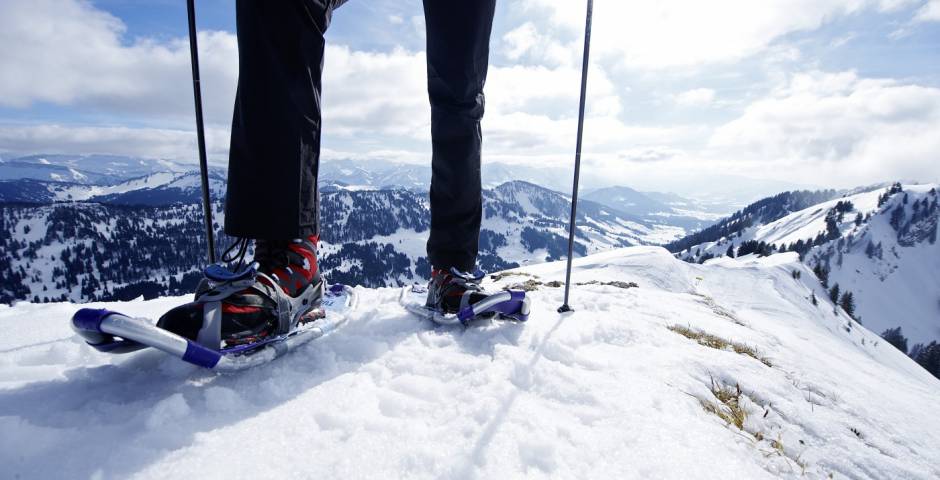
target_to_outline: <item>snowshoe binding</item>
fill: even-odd
[[[218,345],[223,349],[261,343],[267,338],[288,334],[298,327],[323,315],[319,308],[323,297],[324,285],[317,267],[315,252],[318,237],[311,236],[304,239],[282,242],[257,240],[253,262],[243,268],[248,239],[237,241],[223,256],[223,260],[232,260],[231,253],[236,248],[237,268],[231,270],[219,265],[211,265],[204,272],[205,278],[197,290],[195,301],[171,310],[161,317],[157,326],[207,346]]]
[[[467,325],[477,319],[499,319],[523,322],[527,320],[530,310],[530,301],[523,291],[504,291],[497,293],[488,293],[479,285],[486,274],[479,270],[472,273],[463,272],[455,268],[448,270],[436,269],[432,271],[432,277],[427,287],[417,285],[403,289],[400,302],[410,311],[440,324],[459,324]],[[420,303],[423,295],[423,305]]]

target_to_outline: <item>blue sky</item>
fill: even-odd
[[[940,0],[783,0],[756,2],[746,0],[635,2],[597,0],[585,141],[586,183],[597,186],[615,183],[644,188],[694,193],[696,182],[735,188],[730,173],[761,181],[842,187],[896,179],[940,181]],[[0,42],[7,47],[0,54],[0,155],[6,158],[27,153],[111,153],[189,161],[195,157],[185,4],[182,0],[4,0],[0,6]],[[352,0],[336,12],[328,37],[324,91],[324,161],[341,158],[380,159],[417,163],[429,161],[429,116],[424,84],[422,7],[419,0]],[[567,169],[573,155],[584,3],[559,0],[499,1],[491,44],[491,71],[486,88],[488,112],[484,120],[485,160]],[[224,166],[237,67],[232,0],[199,0],[197,10],[211,161]]]

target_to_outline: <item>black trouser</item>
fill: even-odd
[[[320,95],[325,33],[334,9],[345,0],[237,0],[236,5],[239,55],[239,79],[233,120],[226,205],[226,234],[240,237],[274,239],[296,238],[318,232],[318,198],[316,181],[320,151],[321,121]],[[484,111],[483,88],[487,72],[489,41],[496,0],[424,0],[427,41],[428,89],[432,112],[431,232],[427,247],[430,263],[437,268],[473,269],[476,259],[482,210],[480,168],[481,144],[480,122]]]

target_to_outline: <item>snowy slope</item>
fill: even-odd
[[[192,165],[179,164],[168,160],[110,155],[81,155],[37,154],[0,161],[0,179],[30,179],[101,185],[119,183],[125,180],[136,178],[160,172],[182,172],[193,169]]]
[[[116,204],[133,205],[164,205],[196,202],[201,196],[200,174],[197,170],[187,172],[159,172],[133,178],[110,184],[92,184],[69,181],[41,181],[32,179],[0,180],[0,202],[49,204],[59,202],[80,202],[87,201]],[[210,188],[215,198],[225,197],[225,172],[213,168],[210,172]]]
[[[577,311],[565,317],[555,313],[563,289],[544,286],[533,292],[535,311],[527,325],[491,324],[469,329],[438,328],[407,315],[396,303],[397,289],[360,290],[361,306],[347,327],[276,362],[238,375],[219,376],[174,361],[155,351],[107,357],[76,341],[66,325],[75,305],[57,304],[0,307],[0,408],[0,465],[10,478],[654,478],[878,478],[930,479],[940,477],[940,383],[886,342],[831,308],[808,269],[792,254],[698,265],[681,262],[658,247],[636,247],[577,259],[574,282],[637,282],[635,288],[591,284],[575,287],[571,302]],[[756,349],[752,356],[704,346],[668,328],[706,332]],[[506,276],[498,284],[564,279],[563,263],[525,267],[524,275]],[[185,298],[103,305],[134,315],[156,316]],[[718,417],[744,410],[741,430]],[[815,307],[807,300],[812,290],[823,300]],[[802,281],[791,277],[792,270],[802,271]],[[713,391],[739,410],[720,403]]]
[[[140,189],[149,189],[164,185],[173,181],[183,175],[178,173],[168,172],[160,172],[142,177],[131,179],[127,181],[112,185],[73,186],[69,188],[56,191],[57,195],[57,201],[82,201],[98,196],[118,194]]]
[[[881,206],[878,198],[887,193],[883,188],[845,196],[788,215],[771,223],[755,225],[743,231],[741,236],[702,244],[689,250],[705,255],[723,256],[732,243],[737,249],[743,242],[756,241],[783,247],[800,242],[811,242],[818,236],[827,232],[827,216],[841,202],[851,202],[852,210],[845,213],[833,237],[805,251],[804,260],[810,267],[820,266],[828,271],[828,285],[840,285],[841,291],[852,291],[857,305],[857,317],[872,330],[878,332],[900,326],[912,345],[940,339],[940,242],[930,241],[930,228],[935,234],[940,211],[916,222],[917,226],[907,238],[891,225],[891,215],[899,207],[904,213],[901,224],[908,223],[913,219],[915,202],[923,202],[928,205],[937,201],[936,184],[903,185],[902,190],[890,196]],[[878,246],[876,255],[870,254],[869,245]],[[860,213],[864,220],[856,225],[855,220]],[[928,230],[917,233],[916,228]]]

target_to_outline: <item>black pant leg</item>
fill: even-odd
[[[430,192],[431,227],[427,248],[430,263],[436,268],[474,269],[478,250],[482,205],[480,169],[482,138],[480,124],[484,111],[483,89],[488,67],[489,42],[496,0],[424,0],[427,46],[428,91],[432,110],[432,176]]]
[[[318,200],[316,183],[320,150],[321,114],[320,98],[324,48],[324,34],[329,24],[334,0],[237,0],[236,5],[239,58],[239,74],[232,128],[226,203],[225,232],[231,236],[270,239],[298,238],[318,231]]]

